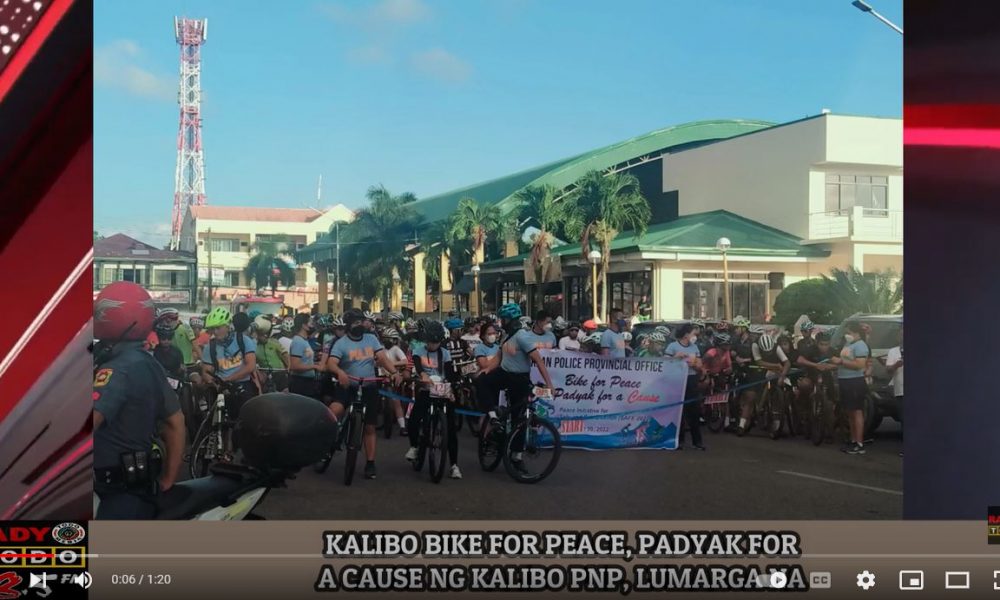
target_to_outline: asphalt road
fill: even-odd
[[[378,438],[377,480],[361,479],[361,458],[353,485],[346,487],[342,483],[343,455],[339,453],[324,476],[305,468],[285,489],[272,490],[255,512],[268,519],[669,519],[902,519],[902,441],[899,425],[887,418],[864,456],[849,456],[839,451],[839,445],[829,444],[817,447],[802,439],[771,440],[759,431],[740,439],[733,434],[704,432],[707,451],[614,450],[610,451],[565,450],[553,475],[537,485],[521,485],[509,478],[501,465],[494,473],[483,472],[477,464],[475,438],[464,428],[461,434],[459,464],[465,477],[461,480],[443,479],[439,485],[430,482],[426,470],[416,474],[403,456],[409,444],[397,435],[389,440]]]

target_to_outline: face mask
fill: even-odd
[[[547,332],[552,331],[553,327],[553,325],[552,323],[548,323],[544,326],[543,330]]]
[[[626,320],[622,319],[618,319],[616,323],[619,328],[622,329],[624,328],[626,324]]]
[[[352,337],[357,338],[361,337],[367,330],[363,325],[356,325],[350,328],[350,333]]]
[[[697,335],[691,335],[690,338],[690,343],[694,343],[697,341],[698,337]]]
[[[855,342],[857,338],[854,335],[850,334],[845,334],[844,339],[845,337],[845,341],[849,344],[851,344]]]
[[[495,343],[497,339],[497,335],[493,334],[488,334],[485,339],[488,344],[493,344]]]

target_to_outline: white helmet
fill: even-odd
[[[761,351],[766,352],[770,352],[775,348],[776,342],[774,338],[770,335],[764,334],[758,340],[758,345]]]
[[[262,333],[266,335],[270,334],[273,325],[270,319],[263,315],[258,315],[253,322],[254,327],[257,331]]]

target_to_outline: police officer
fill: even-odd
[[[176,481],[181,464],[184,445],[184,420],[176,394],[167,383],[164,370],[142,345],[152,329],[154,318],[154,304],[146,290],[132,282],[116,282],[103,289],[94,303],[94,334],[99,341],[95,349],[94,409],[93,414],[95,491],[101,499],[96,519],[150,519],[156,516],[155,496],[159,493],[168,490]],[[162,436],[166,451],[162,470],[154,451],[154,436]]]

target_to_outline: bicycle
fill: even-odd
[[[542,388],[535,388],[524,408],[524,420],[516,426],[513,425],[512,412],[508,407],[497,407],[497,418],[484,418],[479,437],[478,456],[481,468],[489,472],[494,471],[502,460],[509,476],[519,483],[537,483],[545,479],[554,471],[561,453],[561,437],[557,427],[542,416],[542,410],[538,408],[536,402],[538,398],[549,398],[548,391],[542,392]],[[539,459],[544,465],[537,474],[532,474],[525,464],[525,458]],[[513,456],[513,444],[522,435],[524,439],[521,461],[514,461]],[[516,467],[515,462],[520,462],[521,470]],[[545,449],[551,449],[549,454],[544,453]]]
[[[785,396],[783,383],[775,377],[767,379],[755,412],[757,421],[761,429],[769,434],[772,440],[776,440],[780,437],[783,427]]]
[[[257,371],[260,375],[260,383],[261,393],[271,393],[279,391],[275,375],[279,375],[284,374],[283,380],[287,382],[287,369],[283,368],[266,368],[258,367]]]
[[[828,437],[832,437],[837,424],[838,404],[835,400],[836,385],[831,381],[831,375],[822,373],[815,384],[810,405],[810,439],[815,446],[821,445]]]
[[[440,483],[444,473],[446,465],[447,453],[446,446],[449,433],[449,421],[448,417],[449,405],[454,398],[450,383],[440,381],[440,378],[432,377],[432,382],[429,386],[430,405],[426,414],[422,420],[418,434],[417,455],[412,464],[414,471],[422,470],[426,458],[431,482]]]
[[[733,374],[716,374],[711,379],[711,391],[704,400],[704,417],[708,430],[714,433],[721,432],[730,416],[729,406],[731,401],[733,382]]]
[[[456,406],[469,411],[476,411],[476,404],[475,387],[472,379],[479,371],[477,364],[473,361],[467,361],[463,362],[456,362],[454,366],[461,375],[461,382],[453,389],[456,401]],[[473,436],[478,436],[480,425],[479,417],[467,415],[464,420]]]
[[[183,379],[178,379],[168,375],[166,378],[168,384],[177,394],[179,403],[181,407],[187,433],[187,439],[193,440],[202,421],[195,398],[192,384],[186,377]]]
[[[190,478],[198,478],[207,476],[212,465],[217,462],[229,462],[233,455],[233,449],[231,435],[237,421],[229,419],[227,404],[230,397],[239,395],[242,391],[236,384],[224,381],[212,375],[219,388],[214,402],[209,407],[208,415],[202,421],[194,438],[188,458]]]
[[[314,465],[314,471],[320,474],[325,473],[341,441],[345,441],[345,461],[344,484],[350,486],[356,469],[357,457],[362,445],[365,422],[366,408],[362,395],[366,383],[376,383],[385,382],[384,378],[379,377],[371,378],[358,378],[349,376],[350,380],[358,383],[355,397],[348,406],[339,428],[337,437],[324,459]]]

